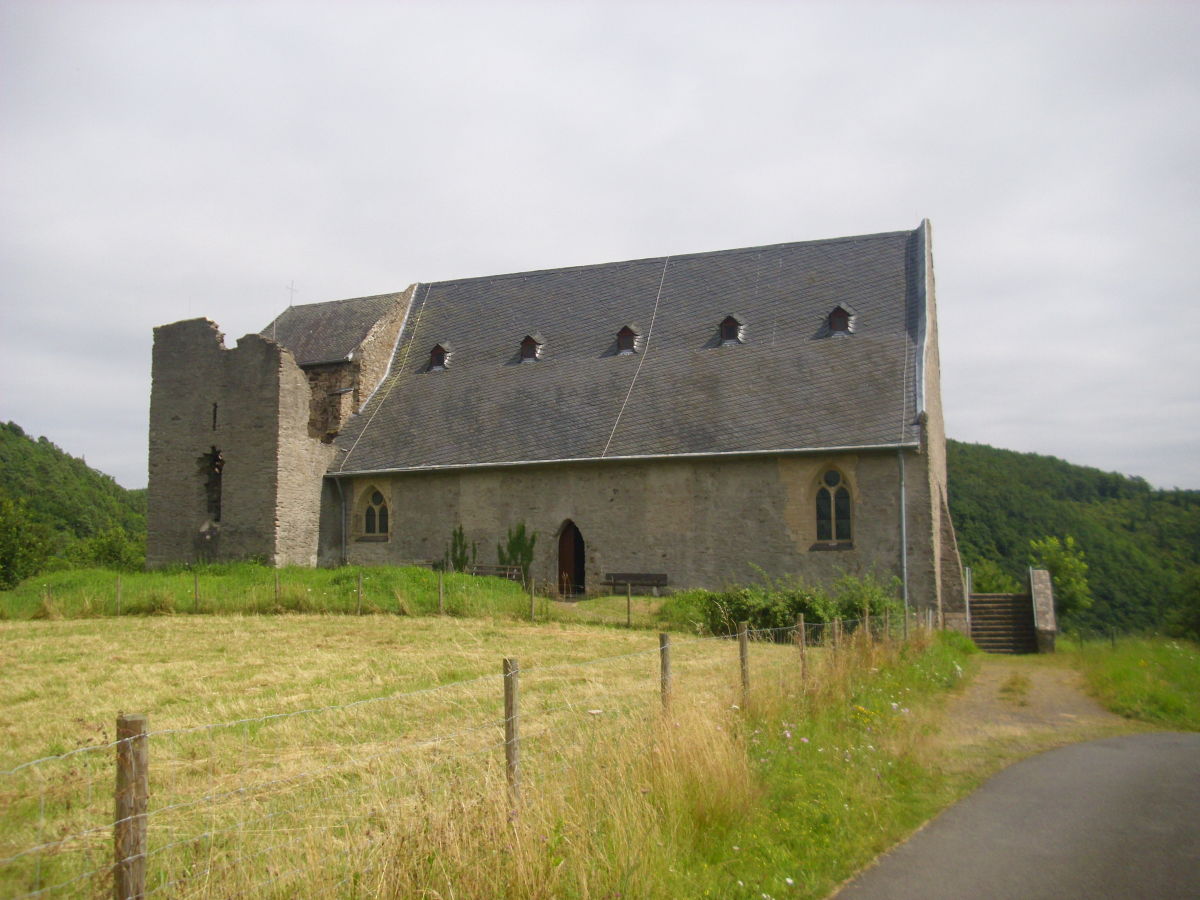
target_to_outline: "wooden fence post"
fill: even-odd
[[[505,745],[506,773],[512,810],[515,814],[515,808],[520,799],[520,785],[518,707],[519,666],[517,658],[503,658],[505,725]]]
[[[116,616],[121,616],[122,587],[122,583],[121,576],[118,574],[116,578],[115,599],[116,603]]]
[[[114,840],[114,900],[141,900],[145,892],[147,836],[148,770],[148,718],[144,715],[118,715],[116,732],[117,746]]]
[[[872,642],[871,627],[870,614],[868,605],[864,604],[863,609],[863,625],[867,643],[869,644]]]
[[[531,576],[529,580],[530,594],[530,616],[531,622],[536,622],[535,590],[534,581]]]
[[[200,598],[198,584],[198,573],[193,570],[193,588],[194,610],[195,612],[199,612],[200,602]]]
[[[360,571],[357,576],[356,583],[356,595],[357,597],[356,612],[357,616],[362,614],[363,590],[363,577]]]
[[[438,615],[444,615],[444,573],[440,568],[437,573],[438,595]]]
[[[749,696],[749,653],[748,622],[743,621],[738,624],[738,635],[742,698],[742,709],[748,708]]]
[[[671,688],[670,635],[666,633],[659,633],[660,662],[660,686],[664,712],[669,710],[671,699]]]
[[[631,583],[627,582],[627,628],[632,628],[631,598]]]
[[[801,674],[802,688],[806,689],[808,676],[806,647],[807,643],[806,626],[804,614],[799,614],[797,621],[797,633],[799,645],[801,661]]]
[[[281,587],[279,570],[276,568],[274,571],[274,593],[276,606],[279,606],[281,599]]]

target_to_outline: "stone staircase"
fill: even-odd
[[[970,594],[970,608],[971,637],[984,652],[1019,654],[1038,652],[1033,606],[1030,594]]]

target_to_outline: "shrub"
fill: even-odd
[[[528,584],[530,568],[537,539],[537,531],[527,534],[524,522],[520,522],[515,526],[508,529],[506,545],[497,544],[497,557],[499,565],[512,565],[521,567],[523,583]]]
[[[863,577],[843,576],[834,583],[832,591],[806,584],[795,578],[770,579],[764,576],[763,583],[715,592],[697,590],[678,595],[672,600],[679,606],[693,610],[708,631],[714,634],[734,633],[739,622],[745,621],[754,629],[781,629],[793,627],[801,614],[810,623],[830,622],[836,618],[860,618],[865,608],[874,617],[888,611],[897,612],[901,609],[896,596],[896,581],[888,585],[869,574]]]

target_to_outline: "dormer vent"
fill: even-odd
[[[525,336],[521,342],[520,349],[520,356],[521,362],[534,362],[541,358],[542,350],[544,343],[544,339],[540,333],[534,333]]]
[[[719,324],[720,346],[731,346],[743,343],[744,338],[743,331],[743,320],[741,316],[730,314]]]
[[[433,372],[444,371],[448,364],[451,353],[451,346],[449,342],[438,342],[431,350],[428,371]]]
[[[845,304],[839,304],[830,311],[826,320],[826,326],[829,334],[854,334],[857,317],[855,311],[849,306]]]
[[[617,332],[617,343],[618,355],[631,355],[637,352],[637,343],[640,335],[640,331],[635,325],[627,324]]]

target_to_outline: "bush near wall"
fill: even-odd
[[[839,619],[859,619],[866,612],[873,616],[903,613],[898,581],[885,582],[869,574],[862,577],[842,576],[829,589],[804,583],[794,578],[773,579],[764,578],[762,583],[716,591],[692,590],[675,593],[664,606],[663,615],[673,620],[687,619],[712,634],[721,635],[734,633],[739,622],[748,622],[752,629],[780,629],[793,627],[801,614],[808,623],[827,623]]]

